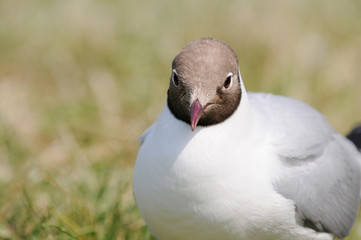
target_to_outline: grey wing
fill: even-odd
[[[334,131],[329,125],[327,121],[319,112],[307,105],[294,99],[268,94],[250,93],[249,98],[253,109],[257,109],[255,115],[261,126],[268,141],[282,162],[283,170],[281,174],[274,183],[275,189],[287,199],[293,200],[300,220],[304,225],[319,231],[329,232],[340,238],[345,237],[349,232],[357,216],[360,201],[361,181],[361,156],[353,145],[345,138]]]
[[[154,131],[155,125],[154,123],[153,125],[152,125],[144,131],[142,135],[138,138],[138,140],[140,144],[141,145],[142,145],[150,134]]]
[[[293,200],[295,204],[298,217],[305,226],[310,227],[317,231],[328,232],[341,239],[348,235],[356,219],[360,202],[361,177],[360,170],[360,158],[354,147],[345,139],[341,136],[335,133],[332,140],[326,145],[321,155],[314,158],[307,159],[283,158],[284,168],[284,173],[274,184],[276,190],[286,198]]]
[[[294,99],[268,94],[250,94],[250,103],[258,109],[255,114],[261,126],[266,126],[263,130],[268,141],[273,147],[275,152],[283,163],[282,175],[278,176],[274,184],[275,189],[286,198],[294,201],[300,221],[306,226],[319,231],[329,232],[340,238],[345,237],[349,232],[357,216],[360,201],[361,179],[361,156],[353,145],[342,136],[336,133],[329,125],[327,121],[319,112],[305,104]]]
[[[327,142],[331,140],[334,131],[329,125],[326,119],[317,111],[306,104],[294,99],[270,94],[250,93],[249,95],[250,103],[253,109],[256,109],[255,114],[261,128],[271,145],[275,147],[279,155],[287,157],[294,157],[297,159],[304,159],[321,154]]]

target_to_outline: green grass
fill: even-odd
[[[326,115],[332,126],[343,134],[361,120],[360,108],[361,102],[361,5],[357,0],[343,2],[317,1],[227,1],[116,1],[112,0],[100,1],[43,0],[25,1],[1,0],[0,8],[0,239],[152,239],[137,211],[132,194],[132,170],[138,148],[137,138],[157,117],[164,105],[170,72],[170,63],[177,52],[188,42],[199,37],[211,36],[225,41],[237,52],[244,81],[248,90],[270,92],[295,97],[312,105]],[[361,239],[361,221],[359,220],[348,240]]]

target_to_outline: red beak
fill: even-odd
[[[196,99],[196,100],[191,106],[191,128],[193,132],[195,128],[196,127],[198,122],[204,111],[204,110],[198,99]]]

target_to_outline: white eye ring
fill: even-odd
[[[227,77],[224,83],[224,88],[227,89],[231,88],[233,84],[233,73],[231,72],[229,73],[228,73]]]
[[[180,84],[178,77],[178,75],[175,69],[173,69],[172,72],[172,77],[171,75],[172,82],[174,85],[174,86],[178,87]]]

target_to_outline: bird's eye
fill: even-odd
[[[177,73],[175,69],[173,69],[172,74],[172,81],[175,86],[178,87],[180,84]]]
[[[233,81],[233,73],[230,72],[227,76],[227,77],[224,83],[224,87],[225,89],[229,89],[232,85]]]

